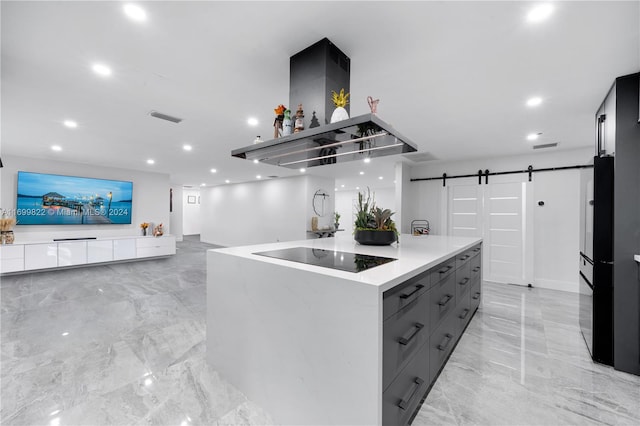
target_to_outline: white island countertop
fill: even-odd
[[[384,291],[409,278],[434,266],[446,259],[458,254],[480,242],[481,238],[427,235],[415,236],[403,233],[400,237],[400,242],[387,246],[375,246],[361,245],[353,240],[353,236],[347,235],[331,238],[303,240],[226,248],[211,250],[216,252],[314,273],[379,287],[379,291]],[[285,249],[295,247],[305,247],[335,251],[393,258],[397,260],[356,273],[296,262],[261,256],[253,253],[275,250]]]

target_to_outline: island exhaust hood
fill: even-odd
[[[417,151],[416,146],[375,114],[366,114],[330,124],[329,119],[334,108],[330,95],[332,91],[340,92],[344,87],[345,92],[349,92],[350,76],[350,59],[326,38],[300,52],[290,58],[290,93],[289,108],[294,112],[298,104],[302,104],[305,111],[305,124],[309,127],[297,133],[241,148],[232,151],[232,156],[290,168],[305,168]]]

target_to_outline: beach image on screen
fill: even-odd
[[[133,186],[132,182],[57,175],[23,172],[18,172],[16,216],[18,225],[108,224],[130,224],[132,215],[132,196]]]

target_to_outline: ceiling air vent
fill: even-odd
[[[559,144],[557,143],[551,143],[547,144],[543,144],[535,145],[533,147],[534,150],[539,149],[553,148],[557,146]]]
[[[404,154],[403,156],[408,159],[412,161],[417,163],[437,160],[437,158],[430,153],[426,152],[422,152],[420,153],[414,152],[416,153],[412,153]]]
[[[149,115],[153,117],[168,121],[175,123],[179,123],[184,120],[183,119],[175,117],[155,111],[150,111]]]

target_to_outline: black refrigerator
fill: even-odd
[[[608,365],[613,365],[614,348],[613,343],[613,275],[614,177],[614,158],[610,156],[596,156],[592,173],[586,172],[584,177],[585,193],[582,203],[582,229],[580,259],[580,316],[579,320],[582,333],[593,360]]]

